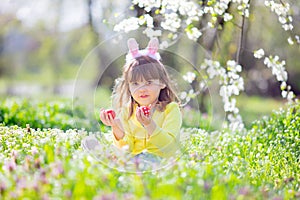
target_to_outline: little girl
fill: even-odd
[[[167,158],[174,155],[179,148],[179,135],[182,122],[181,112],[179,106],[179,101],[171,85],[171,82],[165,67],[160,61],[160,54],[157,52],[159,44],[156,38],[150,40],[147,48],[143,50],[138,50],[138,45],[134,38],[128,40],[129,53],[126,57],[126,63],[124,66],[122,77],[117,80],[113,92],[112,98],[115,109],[116,117],[111,113],[101,108],[100,115],[100,119],[106,126],[111,126],[115,145],[121,147],[128,145],[129,151],[134,155],[149,153],[161,157]],[[144,113],[145,106],[151,109],[148,115],[147,111]]]

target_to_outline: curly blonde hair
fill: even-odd
[[[122,77],[118,78],[113,89],[112,98],[113,103],[115,108],[117,112],[121,112],[121,110],[124,106],[128,108],[129,113],[128,120],[132,115],[134,106],[136,103],[131,94],[129,88],[129,83],[143,80],[143,79],[147,81],[153,79],[157,79],[167,87],[161,89],[156,107],[156,109],[162,112],[170,102],[176,102],[180,103],[180,101],[176,94],[169,76],[165,67],[161,62],[152,58],[148,56],[140,56],[132,60],[124,65]]]

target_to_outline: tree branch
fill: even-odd
[[[236,61],[239,65],[240,62],[239,61],[240,55],[243,49],[242,45],[243,46],[244,35],[245,21],[245,10],[244,10],[242,18],[241,30],[240,35],[240,39],[237,53],[236,57]],[[250,6],[250,2],[252,1],[249,0],[249,4]]]
[[[236,61],[239,65],[239,59],[242,49],[243,42],[244,36],[244,29],[245,21],[245,17],[243,14],[242,18],[242,22],[240,35],[240,39],[237,53],[236,57]]]
[[[284,2],[281,0],[280,1],[280,3],[284,6],[286,6]]]

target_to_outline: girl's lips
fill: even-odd
[[[141,95],[140,98],[146,98],[150,95]]]

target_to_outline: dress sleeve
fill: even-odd
[[[126,120],[126,116],[127,116],[124,110],[120,113],[120,114],[119,118],[123,127],[125,135],[122,139],[118,140],[115,137],[113,133],[113,141],[116,146],[120,148],[121,148],[127,145],[129,147],[129,151],[131,151],[133,147],[133,143],[134,139],[131,133],[130,128],[128,122],[128,120]]]
[[[117,147],[122,148],[126,146],[128,146],[130,152],[133,147],[133,138],[130,134],[126,134],[126,132],[124,137],[125,138],[123,138],[119,140],[116,139],[114,135],[113,134],[113,139],[114,143]]]
[[[149,139],[149,143],[150,142],[159,148],[163,155],[166,157],[172,156],[179,148],[179,142],[180,130],[182,123],[182,115],[178,104],[174,102],[171,103],[166,106],[164,121],[161,128],[157,126],[157,127],[152,134]]]

